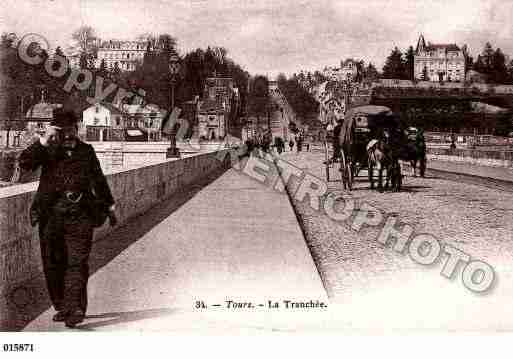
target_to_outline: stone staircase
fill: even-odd
[[[292,108],[283,94],[279,89],[278,86],[272,86],[269,91],[272,102],[277,105],[277,109],[271,113],[271,129],[273,136],[288,137],[288,127],[290,122],[294,122],[298,126],[301,124],[297,117],[296,113]],[[280,109],[280,108],[283,109],[283,114]]]

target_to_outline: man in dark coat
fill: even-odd
[[[420,173],[421,177],[425,177],[426,164],[427,160],[426,155],[426,145],[425,140],[424,133],[422,129],[418,129],[415,140],[415,144],[418,158],[420,162]]]
[[[43,267],[50,299],[57,312],[53,317],[53,321],[64,321],[67,327],[73,327],[84,320],[87,307],[87,284],[89,273],[88,261],[91,248],[94,228],[108,217],[112,226],[116,225],[116,218],[114,212],[114,200],[94,150],[92,146],[81,141],[77,136],[77,120],[73,112],[56,111],[54,119],[43,136],[23,151],[19,159],[19,165],[24,170],[35,170],[41,166],[39,186],[31,208],[31,222],[33,226],[38,223]],[[98,218],[98,212],[104,212],[106,216]]]

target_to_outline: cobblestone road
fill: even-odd
[[[415,263],[408,255],[397,253],[389,247],[384,246],[376,240],[382,226],[376,227],[365,226],[358,232],[351,229],[349,223],[338,223],[309,207],[306,201],[293,203],[304,229],[307,241],[332,303],[337,306],[338,326],[354,329],[373,329],[378,330],[401,329],[494,330],[513,329],[513,311],[510,302],[513,296],[513,194],[481,186],[444,180],[436,177],[420,178],[406,177],[403,182],[404,190],[398,193],[370,191],[365,172],[363,177],[359,177],[351,196],[355,200],[357,208],[364,202],[380,209],[385,216],[395,216],[402,223],[411,225],[416,233],[430,233],[444,243],[450,244],[470,255],[474,259],[480,259],[492,265],[496,272],[496,284],[490,292],[484,295],[474,294],[463,286],[461,278],[462,266],[458,266],[457,274],[452,281],[440,275],[446,256],[442,256],[441,260],[428,267]],[[316,152],[286,153],[284,159],[324,180],[323,154]],[[341,181],[328,183],[329,192],[342,193]]]

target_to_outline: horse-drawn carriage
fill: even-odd
[[[373,146],[378,140],[382,140],[385,136],[385,133],[391,134],[399,132],[400,125],[398,116],[393,113],[388,107],[368,105],[352,108],[347,112],[338,137],[338,143],[340,147],[340,158],[339,160],[341,176],[344,189],[352,190],[354,178],[358,176],[360,170],[364,168],[368,169],[368,175],[372,186],[372,174],[373,168],[371,163],[369,163],[369,146]]]

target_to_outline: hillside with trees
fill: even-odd
[[[308,119],[315,115],[318,111],[318,103],[310,92],[306,88],[301,85],[300,80],[295,73],[292,77],[288,78],[283,74],[279,74],[277,80],[279,88],[293,109],[300,118],[304,120]]]
[[[87,91],[74,91],[70,94],[62,89],[72,69],[60,77],[50,76],[44,68],[45,60],[54,55],[65,56],[59,45],[53,54],[48,54],[43,50],[40,54],[44,61],[38,65],[29,65],[18,57],[16,49],[17,43],[7,34],[3,34],[1,40],[2,75],[9,79],[12,89],[6,93],[6,104],[2,106],[2,118],[22,117],[22,105],[25,110],[41,100],[41,90],[46,88],[46,102],[68,104],[78,113],[90,104],[86,101],[88,96],[94,96],[97,81],[102,81],[103,89],[113,83],[128,91],[144,93],[145,103],[153,103],[167,109],[171,101],[169,61],[171,52],[176,49],[177,39],[167,33],[151,37],[141,36],[149,41],[143,58],[134,71],[122,71],[118,66],[108,70],[103,61],[96,69],[93,59],[97,50],[93,45],[96,38],[94,29],[84,26],[73,32],[74,49],[78,50],[80,60],[79,65],[82,70],[89,70],[93,75],[93,82]],[[206,78],[213,76],[232,77],[241,97],[240,111],[244,111],[247,98],[248,83],[250,76],[241,66],[228,57],[228,50],[218,47],[208,47],[204,49],[197,49],[185,54],[180,54],[181,71],[176,78],[175,102],[178,106],[185,101],[191,100],[197,95],[202,96]],[[29,52],[35,52],[38,45],[34,43],[29,48]],[[113,102],[115,91],[104,100]],[[133,102],[134,97],[126,101]]]

